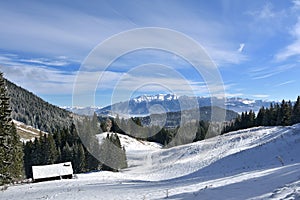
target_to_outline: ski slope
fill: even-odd
[[[0,192],[0,199],[65,199],[166,199],[288,199],[300,199],[300,124],[288,127],[258,127],[235,132],[191,144],[165,149],[158,144],[139,141],[126,136],[120,135],[121,144],[125,146],[129,164],[129,168],[119,173],[105,172],[98,172],[86,174],[78,174],[77,179],[36,183],[9,187],[6,191]],[[103,133],[99,138],[104,137]]]

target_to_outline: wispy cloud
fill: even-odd
[[[249,59],[248,56],[242,54],[233,49],[223,50],[225,49],[220,49],[212,47],[208,47],[207,50],[212,59],[218,66],[218,67],[229,66],[227,65],[231,66],[236,64],[240,64],[248,60]]]
[[[37,58],[35,59],[19,59],[20,62],[24,62],[30,64],[36,64],[48,66],[55,66],[59,67],[68,65],[71,63],[65,59],[67,59],[68,58],[64,59],[52,60],[44,58]]]
[[[0,70],[5,73],[5,77],[8,77],[8,79],[21,86],[37,94],[71,94],[72,92],[74,80],[76,74],[68,72],[68,73],[56,70],[52,70],[41,66],[17,65],[13,66],[0,66]]]
[[[104,9],[113,10],[104,3],[95,6],[99,7],[98,15],[92,15],[92,9],[88,10],[71,5],[55,5],[55,3],[35,2],[30,2],[26,3],[18,2],[18,6],[22,7],[22,10],[13,7],[9,2],[2,2],[0,8],[1,28],[0,32],[1,48],[17,50],[26,49],[27,53],[33,53],[41,55],[52,55],[57,56],[64,55],[75,58],[76,57],[84,58],[92,48],[104,39],[114,33],[130,28],[135,27],[126,18],[122,18],[113,12],[108,12]],[[31,12],[33,10],[38,12]]]
[[[273,10],[273,5],[270,3],[266,3],[268,4],[265,4],[263,8],[262,9],[262,10],[255,12],[254,13],[258,18],[265,19],[269,19],[274,17],[275,16],[275,12]]]
[[[287,81],[280,83],[274,86],[276,86],[277,87],[285,85],[290,84],[295,82],[295,80],[291,80]]]
[[[297,10],[300,9],[300,0],[293,0],[294,5],[293,9]]]
[[[294,64],[285,64],[287,65],[282,65],[275,67],[263,67],[260,71],[259,68],[255,68],[249,71],[249,73],[253,80],[264,79],[269,78],[287,71],[297,66]]]
[[[245,46],[245,44],[243,43],[241,43],[239,48],[238,51],[238,52],[242,52]]]
[[[63,64],[69,64],[72,62],[64,61],[65,62],[56,60],[52,61],[50,59],[42,58],[37,59],[35,58],[23,59],[18,56],[14,55],[6,55],[8,54],[0,56],[0,69],[8,79],[21,86],[37,94],[71,94],[72,92],[74,80],[76,75],[76,71],[66,71]],[[62,67],[61,69],[56,69],[49,67],[49,65]]]
[[[279,34],[287,30],[283,30],[287,23],[286,21],[290,12],[290,9],[286,7],[281,7],[274,3],[273,5],[271,1],[269,1],[266,3],[257,4],[256,8],[254,7],[253,7],[249,10],[245,12],[246,15],[251,16],[252,20],[249,23],[251,34],[251,35],[255,35],[260,37],[261,38],[265,37],[266,39],[271,37],[275,37]]]
[[[274,18],[280,15],[284,14],[284,11],[280,11],[276,12],[274,9],[274,5],[269,2],[268,2],[262,6],[264,7],[260,7],[262,8],[256,10],[248,11],[247,14],[251,15],[256,18],[262,20],[269,20]]]
[[[275,56],[276,60],[279,61],[283,61],[293,56],[300,56],[300,17],[298,17],[298,21],[297,22],[294,26],[290,32],[290,34],[294,39],[294,41],[290,44],[287,46],[277,54]]]

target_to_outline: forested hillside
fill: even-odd
[[[161,126],[168,127],[175,127],[193,120],[201,120],[207,122],[212,121],[217,122],[230,121],[238,116],[238,113],[235,112],[231,110],[227,110],[216,106],[214,107],[210,106],[206,106],[204,107],[200,107],[199,110],[195,109],[196,110],[186,110],[175,112],[168,112],[165,114],[153,114],[149,116],[141,118],[142,124],[147,126],[151,123],[155,125],[161,125],[162,120],[160,120],[164,118],[164,115],[166,115],[166,122]],[[224,113],[226,114],[225,119],[222,119]],[[182,119],[184,119],[187,121],[182,121]],[[212,114],[214,114],[213,118],[212,119]]]
[[[298,96],[297,100],[294,104],[290,101],[281,100],[283,101],[280,104],[278,103],[275,104],[271,103],[269,108],[262,107],[259,111],[257,115],[252,111],[248,112],[244,112],[234,120],[234,121],[224,128],[223,132],[225,133],[238,130],[249,128],[257,126],[289,126],[295,124],[300,123],[300,96]]]
[[[12,118],[16,120],[24,123],[38,129],[51,133],[58,130],[63,127],[69,127],[71,124],[71,112],[70,112],[48,103],[34,94],[22,88],[7,80],[6,81],[7,88],[12,110]]]

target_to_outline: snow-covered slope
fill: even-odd
[[[35,128],[31,126],[25,124],[21,122],[14,120],[13,121],[14,125],[15,124],[17,131],[18,135],[20,136],[20,140],[23,142],[27,142],[31,140],[34,140],[35,137],[39,138],[41,133],[42,135],[47,134],[49,134],[48,133]]]
[[[235,132],[187,145],[164,149],[151,143],[138,147],[141,143],[125,136],[120,140],[127,149],[127,153],[135,156],[128,156],[129,161],[140,158],[144,162],[139,162],[120,173],[102,172],[78,175],[78,179],[48,182],[10,187],[0,194],[0,199],[103,199],[163,199],[167,197],[171,199],[300,199],[300,124],[289,127],[260,127]],[[136,150],[140,147],[140,153]]]
[[[148,155],[150,155],[157,150],[161,149],[162,145],[159,144],[154,142],[149,142],[135,139],[126,135],[118,134],[118,136],[120,139],[121,143],[125,148],[129,167],[139,166],[139,167],[146,163],[148,158]],[[105,132],[105,133],[100,134],[97,136],[100,143],[109,133]]]

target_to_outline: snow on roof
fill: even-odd
[[[46,178],[57,177],[62,176],[69,175],[73,174],[73,171],[71,162],[66,162],[64,163],[54,164],[50,165],[34,166],[32,166],[33,174],[33,179],[41,179]]]

